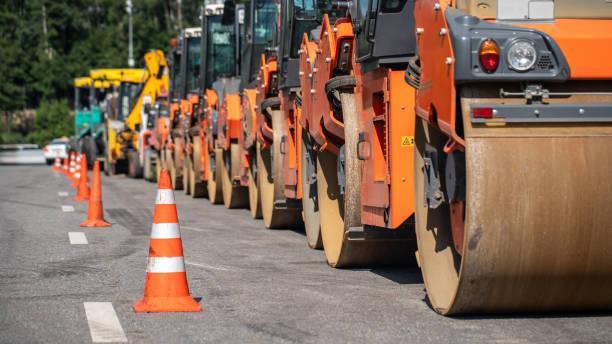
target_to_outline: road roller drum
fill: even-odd
[[[609,179],[612,173],[612,127],[609,123],[591,124],[520,125],[499,127],[473,124],[468,115],[463,120],[465,134],[465,190],[462,237],[456,239],[452,211],[447,203],[435,209],[426,206],[418,207],[416,220],[420,262],[431,305],[439,312],[444,314],[488,312],[579,310],[608,310],[612,308],[612,257],[609,245],[612,239],[612,184]],[[438,176],[444,176],[446,166],[444,149],[447,137],[424,121],[418,121],[416,133],[417,154],[416,163],[416,198],[426,199],[426,164],[431,148],[437,151]],[[469,113],[470,104],[479,100],[463,98],[463,113]],[[462,252],[453,245],[453,239],[461,241]]]

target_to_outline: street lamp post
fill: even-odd
[[[130,67],[134,67],[135,63],[134,64],[133,51],[133,32],[132,11],[132,0],[126,0],[126,10],[128,14],[129,37],[128,50],[128,66]]]

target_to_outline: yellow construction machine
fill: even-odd
[[[105,170],[107,174],[127,173],[130,177],[141,178],[143,174],[143,164],[144,158],[142,152],[144,127],[141,123],[146,123],[148,114],[157,97],[168,90],[168,78],[166,70],[167,65],[165,57],[162,51],[156,50],[147,53],[144,58],[146,68],[142,70],[126,69],[111,69],[92,71],[91,77],[109,80],[119,80],[121,84],[118,91],[113,96],[113,103],[107,117],[105,129],[106,133],[106,151]]]
[[[105,80],[94,80],[89,76],[75,78],[73,82],[74,90],[74,104],[75,114],[74,121],[75,129],[71,144],[72,149],[87,155],[88,166],[92,166],[94,161],[104,150],[103,119],[107,106],[106,95],[112,92],[112,88],[118,86],[119,82],[113,82]]]

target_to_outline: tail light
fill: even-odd
[[[46,145],[43,149],[43,152],[46,153],[48,152],[48,148]]]
[[[481,66],[486,73],[491,73],[495,72],[499,65],[500,57],[500,53],[498,44],[492,39],[487,39],[482,42],[480,46],[479,55],[479,59]]]

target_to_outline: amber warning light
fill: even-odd
[[[496,42],[491,39],[487,39],[482,42],[480,47],[479,54],[479,59],[481,66],[486,73],[491,73],[495,72],[499,65],[500,57],[499,48]]]

